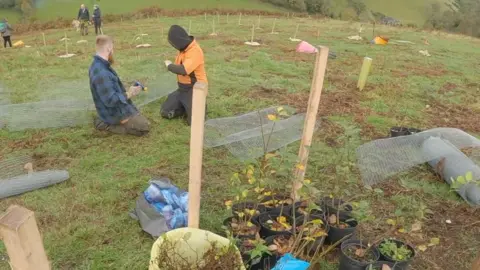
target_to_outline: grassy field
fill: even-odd
[[[363,41],[349,41],[347,37],[358,33],[359,24],[339,21],[278,18],[276,35],[270,35],[273,18],[262,18],[261,30],[256,30],[256,39],[263,46],[249,47],[242,44],[249,39],[251,26],[258,18],[245,16],[242,27],[237,25],[237,17],[231,16],[228,24],[225,16],[217,24],[218,37],[211,37],[211,18],[163,18],[105,25],[104,31],[116,38],[116,70],[125,81],[141,78],[147,83],[165,72],[163,60],[174,58],[175,52],[162,35],[162,30],[174,23],[186,26],[192,20],[192,32],[204,48],[210,84],[208,118],[229,116],[277,104],[292,105],[300,111],[305,111],[309,94],[314,56],[295,54],[296,43],[289,41],[299,23],[298,38],[328,47],[337,54],[337,58],[329,61],[319,114],[321,125],[314,138],[307,175],[323,193],[369,201],[375,213],[375,220],[360,226],[365,236],[378,236],[390,229],[386,219],[393,218],[395,210],[402,210],[409,220],[423,214],[421,230],[407,233],[393,232],[394,236],[416,245],[426,244],[433,238],[440,237],[440,244],[418,254],[412,269],[467,269],[480,249],[479,211],[468,206],[425,166],[420,166],[370,190],[363,187],[355,163],[354,151],[357,146],[373,139],[387,136],[390,126],[403,125],[424,129],[443,126],[460,128],[472,134],[479,135],[480,92],[478,80],[480,41],[469,38],[439,33],[429,33],[397,28],[377,27],[377,31],[392,38],[412,41],[416,44],[376,46]],[[152,241],[128,215],[137,197],[146,187],[151,176],[169,176],[179,187],[186,188],[188,179],[189,129],[182,120],[169,121],[159,118],[160,100],[147,106],[142,111],[152,123],[151,133],[143,138],[112,136],[94,131],[91,126],[18,132],[0,131],[0,158],[19,153],[35,154],[37,168],[67,168],[72,178],[63,184],[0,201],[0,211],[12,204],[19,204],[35,211],[53,269],[146,269]],[[89,45],[75,44],[81,38],[75,31],[66,31],[73,40],[69,50],[78,55],[70,59],[61,59],[55,56],[63,53],[64,44],[58,41],[64,34],[63,30],[46,31],[47,45],[44,49],[40,34],[14,36],[33,48],[0,50],[0,82],[10,92],[13,101],[29,101],[41,99],[45,81],[84,81],[84,91],[89,92],[87,70],[93,55],[94,36],[88,36]],[[222,148],[205,150],[201,214],[201,227],[217,232],[228,213],[222,202],[231,195],[227,183],[230,175],[245,166]],[[357,76],[364,56],[373,57],[373,67],[366,89],[361,92],[355,89]],[[132,49],[132,39],[140,30],[148,35],[144,40],[154,46],[150,49]],[[326,258],[322,269],[336,269],[337,253]],[[287,151],[297,153],[298,143],[288,145]],[[425,57],[417,51],[427,49],[432,57]],[[371,28],[361,34],[370,39]],[[0,262],[0,269],[8,269],[8,264]],[[431,45],[424,45],[423,38],[427,38]],[[342,153],[351,153],[345,158],[341,158]]]

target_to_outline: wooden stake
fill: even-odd
[[[217,21],[220,25],[220,15],[218,11],[217,14]]]
[[[227,13],[227,24],[229,24],[229,13]]]
[[[252,25],[252,30],[251,41],[253,44],[254,40],[254,37],[255,25]]]
[[[359,90],[363,90],[365,86],[368,75],[369,75],[370,69],[372,62],[372,58],[366,57],[365,57],[363,62],[359,78],[357,85],[357,87]]]
[[[204,13],[205,22],[207,19],[207,15],[208,14]]]
[[[7,210],[0,218],[0,238],[3,239],[10,261],[11,266],[13,270],[47,270],[51,269],[48,259],[43,246],[43,242],[33,212],[27,209],[16,205],[12,205]]]
[[[46,47],[46,40],[45,35],[46,34],[42,33],[43,39],[44,47]]]
[[[299,24],[297,24],[296,29],[294,36],[294,39],[296,39],[298,32],[299,28]]]
[[[296,166],[295,177],[292,190],[292,199],[299,200],[298,191],[303,185],[303,182],[308,161],[310,146],[311,146],[313,134],[316,123],[316,119],[318,111],[323,85],[326,68],[328,59],[329,51],[328,47],[319,47],[319,53],[317,53],[314,71],[314,76],[312,82],[311,89],[304,126],[303,134],[298,156],[299,164]]]
[[[276,33],[274,32],[276,24],[276,20],[277,20],[275,17],[274,22],[272,27],[272,31],[271,34],[272,34]]]
[[[255,29],[261,29],[260,25],[261,21],[261,15],[258,16],[257,24],[257,28]]]
[[[213,30],[212,34],[215,35],[216,35],[215,24],[215,19],[213,19],[212,22],[212,26]]]
[[[240,13],[239,16],[238,25],[241,25],[242,13]]]
[[[191,35],[191,23],[192,23],[190,19],[189,21],[188,34]]]
[[[67,35],[65,31],[65,43],[66,55],[68,55],[68,46]]]
[[[194,85],[193,91],[192,112],[191,127],[190,150],[189,186],[188,224],[190,228],[199,228],[200,210],[200,199],[201,193],[202,171],[203,148],[204,136],[204,124],[205,116],[206,98],[208,94],[208,85],[204,83],[198,82]]]

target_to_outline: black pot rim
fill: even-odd
[[[272,215],[276,217],[278,217],[280,213],[278,212],[264,212],[266,213],[261,213],[258,217],[258,221],[259,225],[263,228],[280,234],[285,233],[289,233],[290,235],[293,229],[293,225],[294,224],[290,224],[292,227],[292,229],[290,230],[280,231],[276,231],[272,230],[264,225],[260,220],[262,216],[266,216],[267,214],[271,219],[272,217]],[[290,223],[293,219],[292,217],[286,214],[282,214],[282,216],[284,216],[288,219],[286,220],[290,219]]]
[[[380,254],[392,262],[400,263],[407,262],[408,262],[414,259],[416,255],[416,252],[414,248],[410,245],[403,241],[397,239],[391,238],[393,239],[383,239],[378,245],[378,250]],[[405,246],[412,251],[412,256],[405,260],[399,261],[396,260],[389,256],[382,253],[380,249],[380,245],[386,241],[392,241],[396,243],[398,247],[399,243],[400,244]]]
[[[370,264],[374,263],[378,261],[380,257],[380,253],[376,247],[374,246],[371,247],[370,251],[374,254],[376,258],[375,261],[371,262],[359,261],[353,258],[352,258],[346,254],[345,255],[344,249],[351,246],[357,246],[369,248],[368,247],[366,244],[363,244],[363,241],[352,239],[348,239],[341,243],[341,253],[353,261],[360,263],[365,263]],[[376,249],[377,253],[375,253],[375,251]]]
[[[315,217],[314,219],[318,219],[322,220],[324,227],[325,230],[328,236],[328,234],[329,230],[330,232],[330,227],[329,225],[324,218],[318,215],[309,215],[308,218]],[[301,220],[303,223],[303,219],[307,216],[301,215],[303,216],[298,217],[298,220],[296,220],[297,227]],[[327,236],[323,236],[322,237],[318,237],[315,239],[320,239]]]

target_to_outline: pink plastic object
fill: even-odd
[[[317,53],[318,51],[318,49],[312,45],[305,41],[302,41],[297,45],[296,52],[305,53]]]

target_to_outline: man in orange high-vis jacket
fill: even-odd
[[[168,35],[168,41],[173,47],[179,51],[174,64],[167,60],[165,64],[170,72],[177,74],[178,88],[175,92],[171,93],[161,107],[161,115],[165,118],[170,119],[186,115],[188,124],[191,125],[193,87],[196,82],[208,83],[204,63],[204,55],[202,49],[195,40],[193,36],[189,36],[187,32],[181,26],[173,25],[170,29]]]

